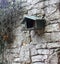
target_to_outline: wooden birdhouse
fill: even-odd
[[[23,30],[40,30],[44,28],[45,28],[46,20],[44,19],[38,18],[40,17],[30,16],[25,16],[22,22],[22,24],[26,25],[25,26]]]

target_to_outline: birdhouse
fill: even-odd
[[[40,30],[44,28],[45,28],[46,20],[44,19],[38,18],[40,17],[30,16],[25,16],[22,22],[22,24],[26,25],[25,26],[23,30]]]

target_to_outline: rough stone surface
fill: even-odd
[[[38,54],[52,54],[53,52],[53,50],[45,49],[38,49]]]
[[[39,53],[37,51],[36,48],[32,48],[31,51],[31,55],[35,55]]]
[[[45,31],[49,32],[58,31],[59,31],[59,24],[58,23],[56,24],[51,24],[46,26]]]
[[[42,44],[37,44],[36,47],[36,49],[43,48],[43,49],[46,48],[47,44],[45,43],[40,43]]]
[[[54,41],[59,41],[60,39],[59,35],[60,37],[60,32],[56,32],[58,33],[51,33],[51,40]]]
[[[58,64],[58,61],[57,54],[55,53],[53,54],[49,57],[49,60],[48,58],[46,64]]]
[[[36,63],[31,63],[34,64],[45,64],[42,62],[34,62]]]
[[[60,47],[60,42],[55,42],[57,43],[48,43],[47,46],[49,48],[56,48]]]
[[[38,35],[35,31],[36,30],[32,30],[29,34],[29,31],[21,31],[21,30],[23,26],[21,25],[13,30],[13,32],[15,35],[15,39],[12,45],[11,44],[11,48],[6,49],[4,52],[4,59],[5,63],[7,60],[7,64],[57,64],[58,62],[57,52],[54,56],[54,53],[58,51],[55,51],[56,49],[58,50],[60,47],[60,23],[57,22],[60,22],[60,16],[59,12],[60,13],[58,8],[58,4],[59,0],[51,0],[47,1],[47,0],[46,1],[40,0],[22,0],[22,4],[21,7],[22,5],[21,13],[22,15],[23,16],[20,15],[21,18],[25,15],[27,15],[32,16],[30,15],[42,17],[42,16],[45,12],[46,17],[45,15],[46,23],[48,25],[46,25],[44,33],[41,35],[42,34]],[[1,58],[1,54],[0,57],[0,62],[2,62]],[[31,34],[31,38],[29,37]],[[21,19],[22,20],[24,19]]]
[[[36,55],[38,56],[33,56],[32,58],[32,62],[42,61],[43,62],[46,58],[47,60],[47,55]]]

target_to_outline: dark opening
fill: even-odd
[[[27,28],[33,28],[35,24],[35,21],[30,19],[27,19],[26,24],[27,24]]]

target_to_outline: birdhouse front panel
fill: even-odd
[[[42,19],[40,20],[41,19],[37,20],[36,21],[36,29],[40,29],[45,28],[45,25],[46,21]]]

